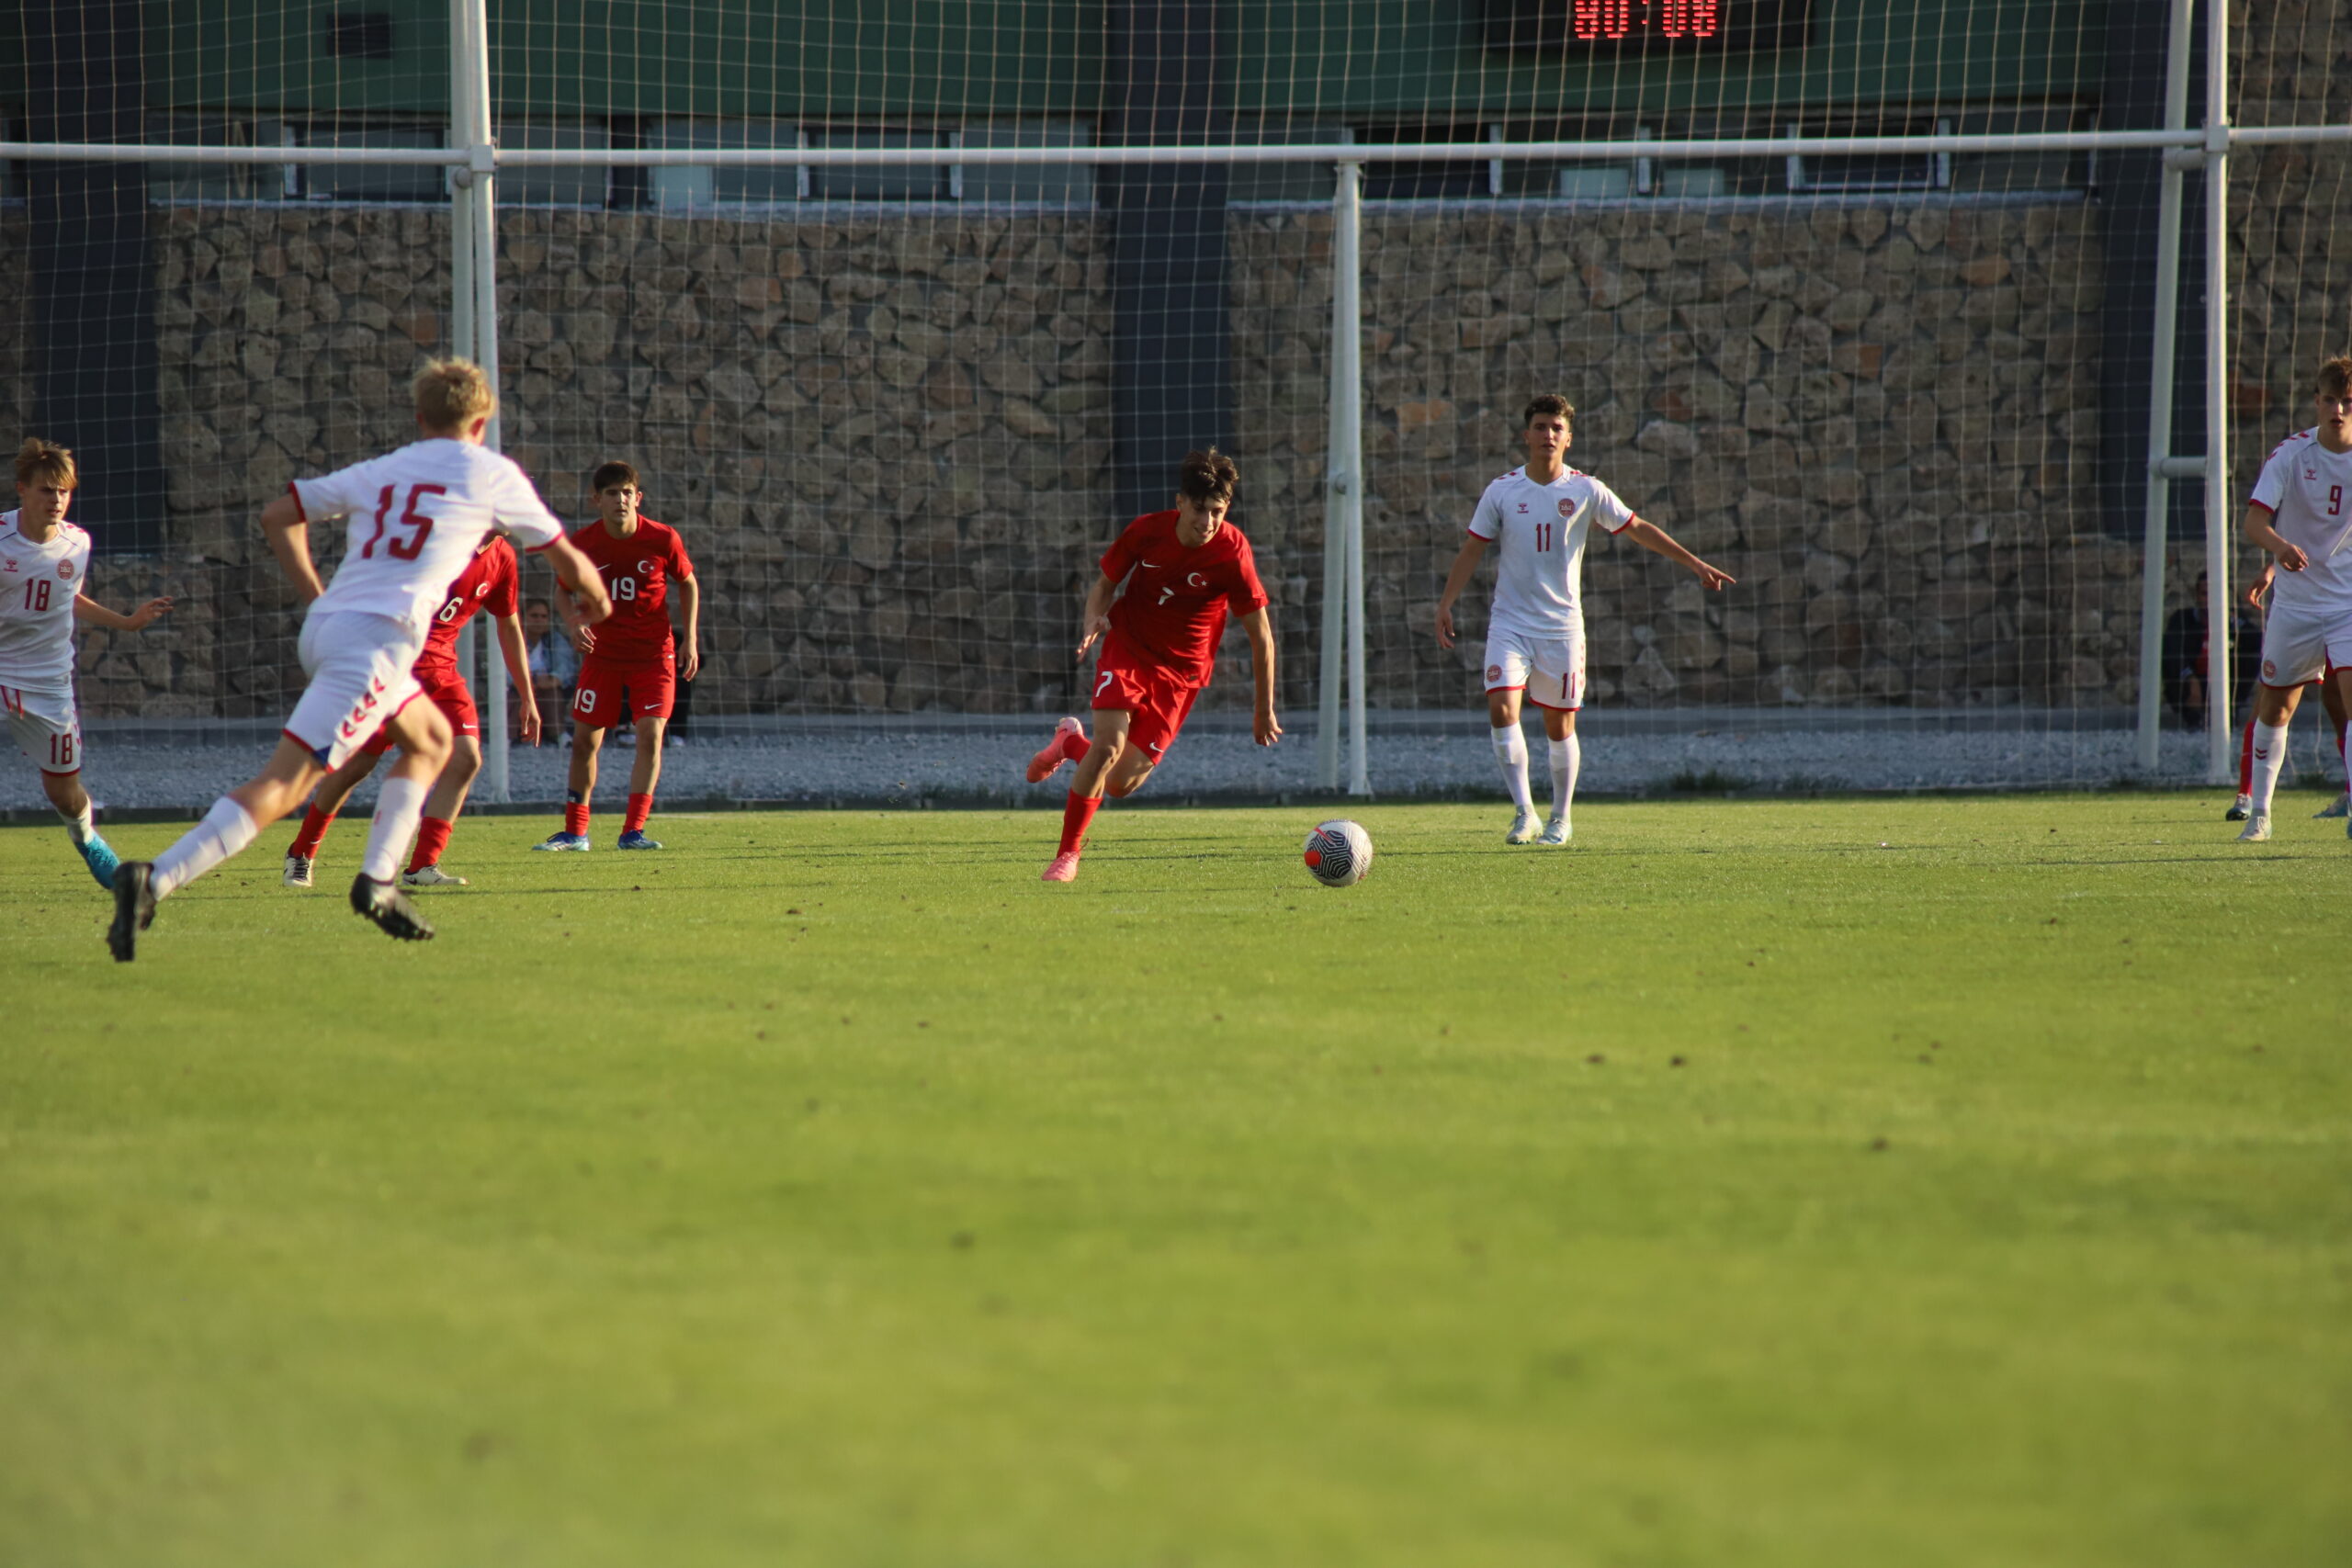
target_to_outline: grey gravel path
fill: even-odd
[[[1656,794],[1679,787],[1815,792],[2106,786],[2138,774],[2129,729],[1926,731],[1901,729],[1707,728],[1652,733],[1613,733],[1606,714],[1587,716],[1580,792],[1595,795]],[[1022,779],[1023,764],[1046,731],[1046,722],[1023,720],[954,731],[840,729],[750,737],[696,737],[668,750],[661,794],[674,802],[718,797],[820,804],[924,799],[1057,805],[1069,774],[1035,787]],[[253,772],[268,751],[267,730],[249,725],[229,738],[162,743],[96,731],[88,739],[86,781],[99,802],[119,807],[198,807]],[[1187,731],[1146,792],[1152,797],[1272,798],[1317,794],[1312,716],[1274,749],[1258,749],[1225,716]],[[1374,730],[1371,773],[1376,796],[1499,795],[1500,786],[1484,725],[1476,717],[1446,730]],[[516,802],[560,802],[564,789],[565,749],[555,746],[514,750],[512,794]],[[2203,773],[2200,738],[2167,734],[2155,784],[2194,784]],[[40,807],[43,798],[30,765],[0,766],[0,809]],[[617,810],[633,751],[619,742],[606,748],[598,804]],[[2305,779],[2335,762],[2331,750],[2323,762],[2315,728],[2298,725],[2293,765]],[[1541,737],[1531,728],[1531,754],[1539,796],[1547,789]]]

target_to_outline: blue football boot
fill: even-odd
[[[110,891],[113,887],[115,873],[121,863],[119,856],[99,834],[94,832],[77,847],[87,868],[101,886]]]
[[[616,843],[616,848],[624,851],[658,851],[663,847],[661,843],[650,839],[642,829],[627,830],[620,835]]]
[[[577,835],[558,831],[531,848],[536,852],[588,852],[593,846],[585,834]]]

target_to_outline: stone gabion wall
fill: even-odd
[[[567,520],[591,515],[585,475],[603,457],[626,457],[646,475],[649,513],[684,528],[702,570],[707,673],[696,694],[703,712],[1001,711],[1066,706],[1075,680],[1067,643],[1078,593],[1108,527],[1109,317],[1099,221],[1089,216],[783,223],[524,211],[503,220],[501,295],[504,444]],[[102,636],[85,650],[85,691],[94,712],[169,712],[183,699],[233,716],[277,712],[300,683],[290,642],[296,618],[253,520],[285,482],[412,439],[404,384],[422,356],[447,348],[447,221],[440,212],[352,208],[169,210],[159,224],[158,279],[166,457],[172,472],[169,585],[188,598],[173,622],[173,668],[133,674]],[[331,557],[340,543],[322,528],[312,546]]]
[[[1576,459],[1742,582],[1713,603],[1666,562],[1603,543],[1588,563],[1597,701],[2109,706],[2129,702],[2137,657],[2138,549],[2099,533],[2095,471],[2101,252],[2092,207],[1915,205],[1371,209],[1364,225],[1372,699],[1384,706],[1475,703],[1482,583],[1473,590],[1464,649],[1443,654],[1429,635],[1437,588],[1478,489],[1517,457],[1511,428],[1530,389],[1558,387],[1579,402]],[[1067,648],[1093,557],[1111,535],[1109,310],[1102,222],[1092,215],[876,214],[850,220],[770,221],[536,211],[505,214],[501,261],[507,444],[567,517],[585,516],[587,467],[623,455],[646,471],[653,513],[685,527],[707,575],[707,711],[1039,711],[1077,695]],[[252,520],[284,481],[406,440],[405,378],[448,333],[446,216],[417,209],[159,209],[156,270],[171,549],[163,563],[115,566],[118,599],[161,587],[183,596],[166,637],[85,634],[85,699],[93,714],[266,716],[291,700],[295,615]],[[1246,525],[1277,597],[1288,706],[1311,700],[1318,636],[1330,267],[1326,214],[1244,209],[1233,215],[1232,333]],[[2307,214],[2333,209],[2326,168],[2264,155],[2244,203],[2307,218],[2245,225],[2240,382],[2299,402],[2317,334],[2290,335],[2286,370],[2254,329],[2289,299],[2341,311]],[[28,405],[27,291],[0,299],[0,398]],[[2243,482],[2292,415],[2242,412],[2233,459]],[[1246,701],[1246,653],[1229,641],[1216,705]],[[22,218],[9,216],[0,240],[21,257]]]
[[[2229,235],[2233,341],[2232,474],[2235,494],[2250,488],[2265,456],[2280,437],[2310,424],[2312,370],[2327,355],[2352,353],[2352,280],[2346,277],[2346,214],[2352,212],[2352,150],[2339,144],[2250,148],[2233,154]],[[2352,0],[2267,0],[2233,17],[2232,69],[2234,119],[2244,125],[2340,125],[2352,118]]]
[[[2136,664],[2138,550],[2100,534],[2095,488],[2102,260],[2094,212],[2083,204],[1973,207],[1943,202],[1907,208],[1837,204],[1375,214],[1363,230],[1374,700],[1410,706],[1458,702],[1480,656],[1475,637],[1449,655],[1430,636],[1438,588],[1480,488],[1519,458],[1512,434],[1529,393],[1558,389],[1579,405],[1574,462],[1611,484],[1639,511],[1741,581],[1733,592],[1710,600],[1677,568],[1623,545],[1598,544],[1586,563],[1594,695],[1599,701],[2081,705],[2129,702]],[[1301,503],[1317,492],[1326,434],[1315,391],[1329,336],[1329,218],[1318,213],[1261,219],[1239,235],[1243,428],[1278,430],[1279,493]]]

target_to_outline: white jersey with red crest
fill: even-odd
[[[36,545],[19,531],[20,512],[0,513],[0,687],[47,693],[71,692],[74,673],[74,604],[86,575],[91,550],[90,536],[71,522],[61,522],[46,541]]]
[[[2305,430],[2287,438],[2268,456],[2249,500],[2272,513],[2272,526],[2287,541],[2301,548],[2310,559],[2303,570],[2277,572],[2272,588],[2274,607],[2334,615],[2352,615],[2352,451],[2334,454],[2319,442],[2316,430]]]
[[[333,580],[311,613],[353,612],[385,616],[407,625],[421,643],[452,583],[466,570],[485,535],[499,531],[535,551],[563,536],[562,525],[547,508],[520,468],[503,456],[459,440],[435,437],[320,478],[297,480],[289,487],[306,521],[349,516],[348,548]]]
[[[1530,479],[1522,467],[1492,480],[1481,497],[1467,529],[1471,536],[1501,543],[1490,626],[1537,638],[1581,635],[1580,561],[1592,525],[1614,535],[1629,524],[1634,513],[1609,487],[1592,477],[1567,468],[1550,484]]]

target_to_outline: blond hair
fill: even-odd
[[[416,417],[426,429],[437,431],[460,430],[494,412],[496,400],[484,370],[469,360],[454,358],[431,360],[417,374],[413,383]]]
[[[15,464],[15,476],[17,486],[28,486],[39,480],[46,480],[66,490],[74,489],[78,482],[77,471],[71,450],[63,446],[37,436],[25,438],[17,452]]]

